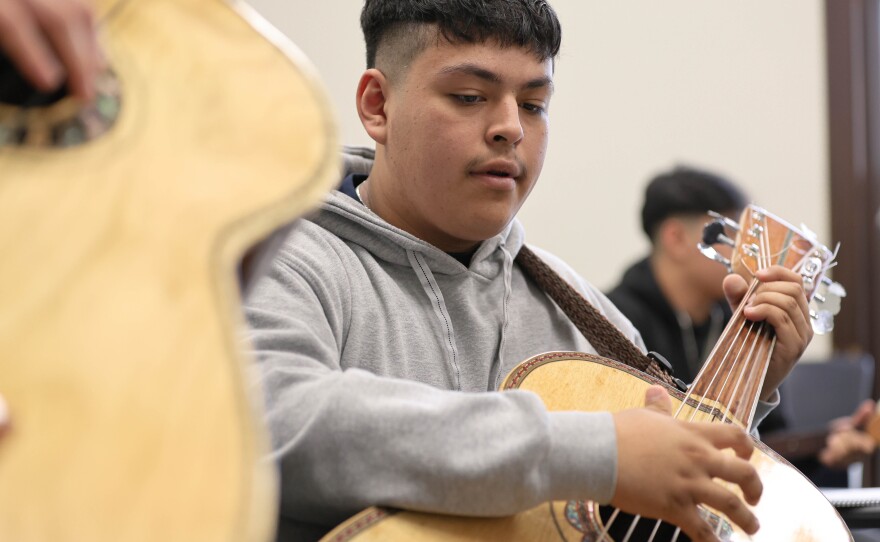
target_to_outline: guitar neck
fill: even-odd
[[[718,408],[716,416],[737,424],[745,428],[749,427],[759,395],[763,386],[764,378],[775,343],[775,337],[771,328],[761,323],[747,321],[739,308],[735,313],[692,384],[689,393],[704,402],[709,402]]]

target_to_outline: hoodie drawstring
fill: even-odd
[[[418,278],[423,289],[430,299],[434,312],[446,334],[445,344],[450,361],[454,371],[454,384],[456,390],[461,390],[460,372],[458,361],[453,325],[440,289],[430,269],[422,255],[412,250],[406,251],[411,266]]]
[[[496,363],[493,369],[494,374],[494,378],[490,377],[490,382],[494,382],[493,388],[487,391],[497,390],[500,384],[501,370],[505,358],[506,332],[509,321],[509,306],[512,293],[512,277],[513,257],[503,244],[498,247],[504,255],[504,280],[505,292],[503,302],[502,323],[501,334]]]

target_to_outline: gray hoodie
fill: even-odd
[[[347,195],[331,192],[317,215],[298,223],[281,248],[268,275],[258,282],[246,308],[259,364],[276,461],[281,471],[280,540],[311,540],[370,504],[465,515],[490,516],[512,514],[549,500],[590,499],[606,503],[613,495],[616,479],[616,439],[610,413],[548,412],[539,397],[527,391],[494,392],[507,373],[525,359],[550,350],[595,351],[556,305],[527,278],[513,260],[524,241],[523,227],[515,219],[502,233],[482,243],[467,267],[446,253],[390,225]],[[604,296],[554,256],[535,250],[640,347],[643,343],[634,328]]]

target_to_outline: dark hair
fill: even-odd
[[[361,25],[366,43],[368,69],[376,66],[377,51],[389,35],[409,36],[418,41],[410,42],[410,47],[420,50],[427,44],[414,27],[436,24],[440,36],[452,43],[482,43],[494,39],[502,46],[520,46],[534,53],[542,61],[557,56],[561,42],[561,26],[555,13],[546,0],[366,0],[361,15]]]
[[[726,178],[714,173],[685,166],[678,166],[671,171],[662,173],[653,178],[647,186],[642,211],[642,227],[646,234],[653,240],[659,225],[668,217],[676,215],[701,215],[711,210],[721,213],[738,212],[747,205],[747,198],[744,192]]]

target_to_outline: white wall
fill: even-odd
[[[563,23],[563,47],[556,71],[556,91],[551,108],[551,144],[541,181],[520,214],[531,242],[557,253],[600,288],[611,287],[625,266],[648,249],[637,222],[643,186],[652,174],[680,162],[709,167],[732,177],[748,191],[755,202],[795,224],[805,223],[827,243],[831,243],[827,196],[826,108],[823,1],[819,0],[742,0],[722,3],[699,0],[634,0],[613,3],[606,0],[551,0]],[[337,108],[343,143],[369,144],[354,111],[354,91],[365,61],[359,25],[360,0],[325,0],[317,3],[292,0],[251,0],[252,5],[298,44],[316,65]],[[808,354],[822,356],[831,349],[828,338],[817,338]]]

